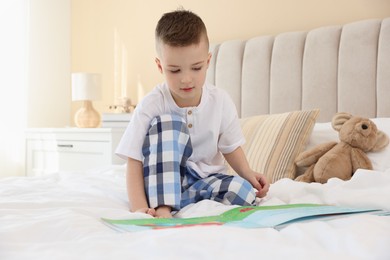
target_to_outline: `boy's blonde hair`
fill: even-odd
[[[206,27],[202,20],[199,16],[192,12],[187,10],[180,9],[175,11],[164,14],[160,19],[156,27],[155,33],[156,45],[158,53],[159,51],[159,46],[161,43],[166,44],[170,46],[177,47],[183,47],[188,46],[194,44],[199,44],[201,40],[205,39],[207,43],[207,49],[209,42]]]

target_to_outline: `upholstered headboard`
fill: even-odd
[[[207,80],[228,91],[235,103],[240,117],[247,117],[252,115],[280,113],[290,111],[320,108],[321,112],[318,121],[322,122],[329,121],[336,112],[343,111],[358,115],[369,117],[390,117],[390,18],[380,20],[376,19],[360,21],[340,26],[323,27],[306,32],[292,32],[284,33],[274,36],[261,36],[246,40],[233,40],[210,46],[213,55],[207,76]]]

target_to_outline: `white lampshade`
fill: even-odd
[[[102,96],[101,74],[93,73],[72,73],[72,101],[89,100],[100,100]]]
[[[77,127],[87,128],[98,127],[100,124],[100,116],[99,112],[94,109],[92,102],[94,100],[98,100],[102,98],[101,76],[100,74],[92,73],[72,73],[72,101],[83,101],[83,105],[75,114],[75,123]]]

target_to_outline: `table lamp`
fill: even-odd
[[[76,126],[82,128],[94,128],[100,126],[100,114],[93,108],[92,101],[101,99],[101,94],[102,90],[101,83],[101,75],[94,73],[72,73],[72,101],[83,101],[83,105],[76,113],[74,118]]]

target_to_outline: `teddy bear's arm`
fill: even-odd
[[[299,167],[304,167],[309,166],[316,163],[320,157],[321,157],[327,152],[333,148],[337,143],[338,142],[327,142],[329,143],[324,143],[316,146],[309,150],[303,152],[298,155],[295,160],[295,164]]]
[[[373,169],[372,164],[370,160],[364,152],[360,149],[356,148],[352,148],[351,151],[351,159],[353,171],[353,173],[358,169],[366,169],[371,170]]]

